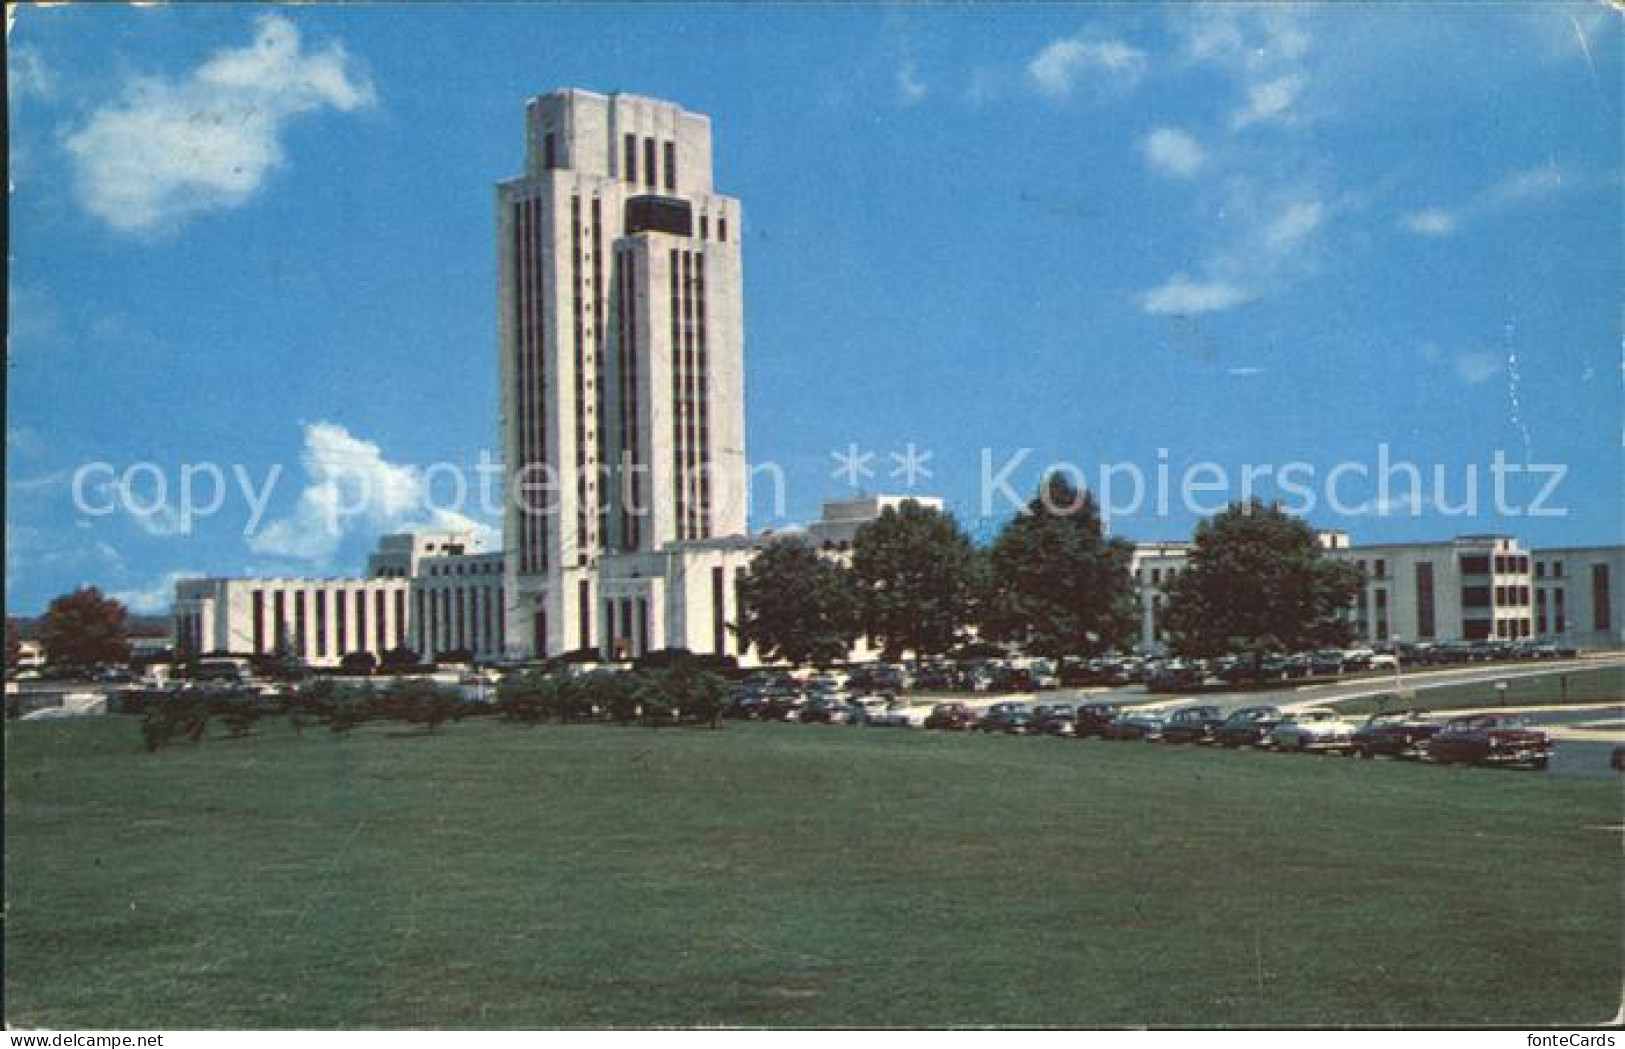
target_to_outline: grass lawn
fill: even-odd
[[[1448,685],[1416,690],[1414,699],[1406,704],[1434,710],[1464,709],[1503,706],[1511,708],[1591,704],[1611,702],[1625,703],[1625,664],[1606,667],[1549,673],[1538,676],[1516,676],[1520,669],[1527,673],[1528,668],[1509,668],[1506,692],[1500,693],[1492,682]],[[1346,713],[1369,713],[1378,709],[1378,697],[1362,697],[1327,704]],[[1396,705],[1390,698],[1387,706]]]
[[[788,1025],[1574,1024],[1607,1020],[1618,1009],[1622,972],[1620,784],[1488,770],[1150,745],[785,725],[729,725],[719,732],[459,723],[432,737],[370,725],[347,739],[272,723],[252,737],[143,753],[133,718],[7,725],[5,989],[9,1024],[94,1028]]]

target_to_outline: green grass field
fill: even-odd
[[[1503,694],[1490,682],[1441,686],[1417,690],[1409,704],[1434,710],[1464,709],[1504,706],[1516,708],[1607,703],[1625,703],[1625,666],[1616,665],[1561,673],[1554,672],[1537,676],[1515,676],[1520,670],[1526,673],[1529,668],[1510,668],[1506,679],[1508,687]],[[1369,713],[1380,708],[1377,697],[1362,697],[1327,704],[1346,713]],[[1396,705],[1389,699],[1387,706]]]
[[[92,1028],[828,1025],[1579,1024],[1613,1017],[1622,987],[1620,784],[1498,771],[1123,743],[949,735],[825,726],[730,725],[717,732],[462,722],[433,737],[372,725],[346,739],[272,723],[254,736],[144,754],[132,718],[7,725],[6,1018],[10,1024]]]

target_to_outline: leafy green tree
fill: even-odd
[[[1030,654],[1052,657],[1093,654],[1132,642],[1135,625],[1134,592],[1130,575],[1132,544],[1123,539],[1106,537],[1096,502],[1087,491],[1080,492],[1060,474],[1052,474],[1025,510],[1005,524],[988,553],[985,587],[980,619],[985,637],[1013,642]]]
[[[92,666],[100,664],[123,664],[129,660],[129,647],[126,632],[127,610],[123,604],[92,586],[79,589],[53,599],[41,622],[41,640],[48,662],[57,666]]]
[[[767,543],[739,579],[736,631],[742,644],[755,646],[765,659],[799,664],[832,662],[847,657],[858,634],[858,601],[849,572],[839,563],[822,555],[800,536],[786,536]]]
[[[1237,503],[1197,526],[1188,565],[1168,586],[1164,620],[1176,652],[1193,657],[1232,653],[1259,657],[1271,651],[1296,651],[1347,644],[1351,632],[1344,613],[1362,585],[1358,568],[1327,556],[1309,524],[1255,498],[1247,503]]]
[[[402,645],[388,650],[383,653],[379,662],[379,668],[385,671],[396,672],[414,669],[420,666],[422,661],[419,653],[410,647]]]
[[[339,668],[342,673],[352,675],[363,676],[370,675],[376,670],[378,663],[377,659],[369,652],[357,651],[345,654],[341,659]]]
[[[887,658],[897,659],[907,650],[921,656],[943,653],[955,644],[972,615],[979,569],[976,549],[951,515],[909,500],[896,507],[886,507],[878,518],[858,528],[853,544],[852,573],[859,595],[862,631],[882,642]]]
[[[8,671],[17,669],[21,661],[21,640],[19,624],[15,618],[7,616],[5,620],[5,667]]]
[[[558,677],[534,670],[507,675],[498,685],[496,705],[499,713],[507,719],[523,724],[536,725],[548,717],[560,715],[562,695]]]

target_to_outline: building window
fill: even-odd
[[[717,655],[725,655],[726,631],[726,612],[724,604],[724,569],[719,566],[713,568],[711,581],[713,650]]]
[[[655,188],[657,184],[657,178],[656,141],[652,138],[645,138],[643,158],[644,166],[644,184],[650,188]]]
[[[718,233],[718,240],[725,243],[728,239],[727,224],[727,220],[725,216],[719,216],[717,221]]]
[[[1376,579],[1387,579],[1386,566],[1386,560],[1378,558],[1373,561],[1373,572]]]
[[[256,654],[265,653],[264,592],[260,590],[254,590],[251,595],[252,617],[252,651]]]
[[[396,590],[394,601],[395,608],[394,612],[395,616],[394,647],[398,648],[407,646],[406,613],[406,592],[402,590]]]
[[[306,655],[306,629],[307,625],[305,591],[295,591],[294,598],[294,628],[293,651],[302,657]]]
[[[668,141],[664,143],[664,188],[668,191],[675,191],[677,187],[676,150],[674,142]]]
[[[1536,624],[1536,629],[1538,633],[1543,635],[1547,633],[1549,624],[1547,606],[1548,602],[1546,590],[1537,590],[1535,594]]]
[[[1492,606],[1491,591],[1488,586],[1470,586],[1462,588],[1462,603],[1464,607],[1477,609],[1488,608]]]
[[[704,241],[709,239],[709,216],[702,213],[699,220],[700,239]]]
[[[1417,600],[1417,635],[1419,639],[1433,639],[1436,631],[1434,581],[1433,566],[1431,562],[1420,562],[1415,565]]]
[[[347,593],[341,590],[334,594],[334,620],[336,628],[336,645],[335,654],[341,657],[349,652],[348,639]]]
[[[593,648],[592,641],[591,623],[593,606],[591,597],[590,582],[582,579],[578,584],[579,649],[589,649]]]
[[[1611,618],[1611,599],[1609,565],[1599,563],[1592,566],[1593,629],[1597,631],[1607,631],[1612,629]]]
[[[637,140],[634,134],[628,133],[624,135],[623,174],[624,181],[631,183],[637,183]]]
[[[273,620],[274,638],[273,642],[275,655],[283,655],[288,649],[288,627],[286,611],[285,592],[279,590],[273,593]]]
[[[315,651],[318,657],[324,657],[328,654],[327,635],[327,595],[325,591],[316,591],[313,598],[314,602],[314,618],[316,634],[315,639]]]
[[[1465,575],[1479,575],[1490,574],[1490,557],[1477,555],[1475,556],[1462,556],[1460,560],[1460,572]]]
[[[1567,632],[1567,625],[1565,603],[1566,592],[1562,589],[1553,591],[1554,609],[1554,633],[1563,634]]]
[[[555,134],[551,131],[546,131],[544,138],[544,167],[550,171],[558,166],[557,159]]]

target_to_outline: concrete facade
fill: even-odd
[[[1588,547],[1546,548],[1532,550],[1535,628],[1537,635],[1561,644],[1592,648],[1625,647],[1625,596],[1621,592],[1621,580],[1625,573],[1625,545]]]
[[[510,494],[503,527],[507,605],[504,639],[509,656],[536,657],[591,647],[607,652],[619,641],[599,614],[610,582],[617,602],[640,601],[651,610],[650,627],[631,636],[654,647],[688,646],[689,635],[663,630],[654,612],[667,597],[646,573],[650,558],[674,545],[745,536],[747,518],[743,390],[743,325],[739,202],[713,192],[710,121],[672,104],[638,96],[565,90],[531,100],[526,109],[527,150],[524,174],[496,186],[501,432]]]

